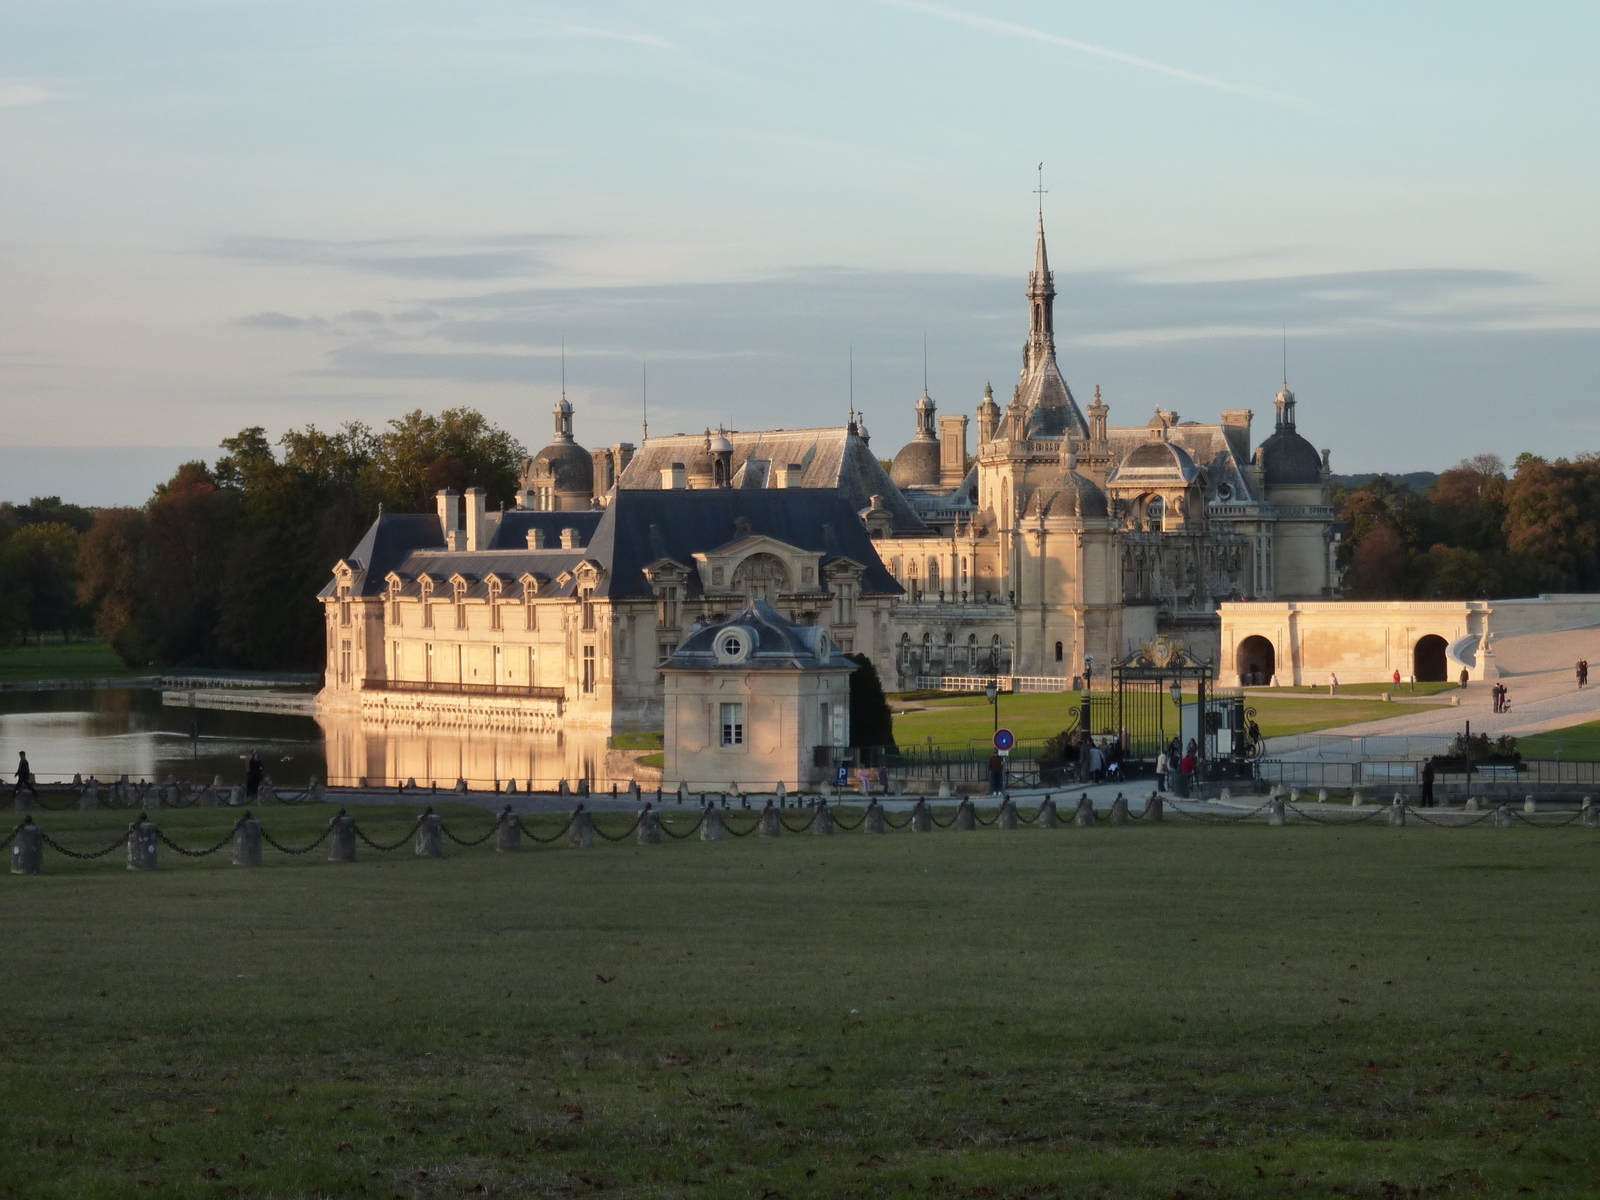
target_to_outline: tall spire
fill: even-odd
[[[1049,266],[1042,214],[1038,224],[1034,269],[1029,274],[1027,293],[1030,309],[1030,327],[1026,361],[1016,399],[1026,414],[1024,421],[1012,436],[1031,438],[1059,438],[1069,433],[1080,439],[1088,438],[1088,427],[1057,365],[1053,326],[1054,280]]]
[[[1038,224],[1034,269],[1030,272],[1027,293],[1030,304],[1029,368],[1036,368],[1055,355],[1053,333],[1053,302],[1056,293],[1053,282],[1053,273],[1049,270],[1045,233],[1041,213]]]

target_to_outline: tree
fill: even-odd
[[[844,658],[857,665],[850,677],[850,705],[849,716],[852,742],[859,747],[883,747],[892,752],[896,749],[891,712],[876,669],[870,659],[862,654],[845,654]]]
[[[1507,486],[1504,526],[1509,551],[1524,561],[1528,581],[1549,589],[1592,590],[1600,583],[1600,456],[1585,453],[1572,460],[1558,459],[1551,463],[1537,458],[1524,460]]]
[[[79,534],[71,525],[61,522],[27,524],[13,532],[6,542],[0,561],[0,579],[12,602],[13,620],[18,620],[23,631],[38,638],[41,644],[45,631],[60,631],[65,639],[72,629],[82,627],[82,612],[77,603],[77,562]]]
[[[431,508],[433,493],[443,486],[461,490],[474,486],[486,489],[489,506],[514,501],[525,451],[521,443],[474,410],[458,407],[432,417],[419,409],[391,422],[380,438],[376,459],[376,480],[385,500],[400,511],[423,512]]]
[[[221,487],[203,462],[192,462],[181,465],[171,480],[161,485],[147,507],[148,516],[144,590],[148,612],[147,635],[157,660],[164,665],[215,666],[222,662],[216,633],[221,610],[222,567],[225,563],[238,515],[238,497]]]
[[[1374,523],[1358,543],[1344,581],[1344,590],[1350,598],[1368,600],[1386,600],[1399,598],[1405,589],[1407,554],[1404,541],[1391,524],[1384,519]]]
[[[153,656],[142,615],[145,593],[145,563],[148,533],[146,512],[133,508],[99,509],[92,525],[79,544],[79,600],[94,611],[94,629],[131,669],[150,665]]]

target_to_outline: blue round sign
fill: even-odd
[[[995,732],[993,742],[996,749],[1002,751],[1007,751],[1015,746],[1015,738],[1010,730],[1002,728]]]

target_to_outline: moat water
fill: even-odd
[[[137,780],[241,783],[251,751],[261,754],[268,775],[278,786],[301,787],[313,776],[335,784],[385,786],[415,779],[419,785],[449,787],[462,777],[475,789],[514,779],[520,787],[554,788],[557,780],[588,778],[596,785],[626,784],[632,772],[612,754],[619,777],[607,775],[607,740],[603,734],[536,734],[511,731],[450,729],[413,730],[363,724],[358,718],[290,715],[163,705],[160,691],[131,688],[84,689],[0,693],[0,767],[11,777],[21,750],[41,783],[69,781],[76,775],[110,781],[125,775]]]

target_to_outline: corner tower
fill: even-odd
[[[1057,439],[1067,436],[1088,440],[1089,428],[1058,366],[1054,340],[1053,307],[1056,294],[1052,272],[1049,268],[1045,233],[1041,214],[1038,225],[1034,267],[1029,276],[1027,293],[1030,309],[1030,327],[1022,374],[1013,402],[1022,408],[1022,428],[1011,431],[1012,438]]]

